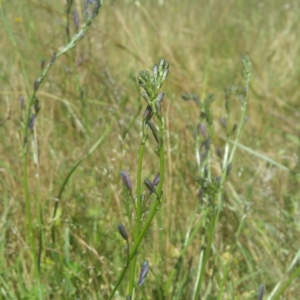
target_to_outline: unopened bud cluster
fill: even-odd
[[[154,65],[153,70],[153,76],[151,76],[149,71],[141,71],[138,76],[138,81],[140,86],[144,88],[145,91],[142,94],[143,98],[144,98],[148,105],[144,114],[144,119],[150,120],[153,114],[154,113],[158,118],[162,118],[161,109],[161,104],[164,97],[164,92],[158,93],[158,91],[168,76],[169,70],[169,63],[162,58],[159,63]]]

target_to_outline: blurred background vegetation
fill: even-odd
[[[217,273],[222,278],[221,264],[231,259],[228,251],[245,211],[247,215],[241,233],[228,283],[228,289],[233,291],[236,299],[255,299],[259,285],[264,283],[268,296],[279,282],[284,283],[299,265],[300,246],[299,171],[300,42],[299,1],[267,0],[263,1],[211,0],[126,1],[104,1],[99,14],[84,38],[73,50],[56,60],[37,94],[41,108],[35,126],[35,138],[38,146],[39,162],[35,166],[32,155],[29,155],[29,178],[33,220],[38,248],[38,209],[35,203],[40,203],[42,209],[44,242],[41,260],[41,277],[46,299],[106,299],[122,267],[123,261],[122,252],[123,242],[116,230],[116,224],[126,222],[120,171],[125,170],[129,173],[134,185],[141,128],[141,117],[145,106],[137,80],[139,70],[150,69],[162,56],[170,62],[170,74],[163,88],[166,95],[164,102],[166,126],[166,170],[164,190],[164,203],[140,250],[140,265],[146,258],[152,268],[143,287],[137,290],[137,299],[190,299],[200,247],[200,231],[180,262],[181,268],[176,267],[191,215],[199,202],[194,138],[200,112],[195,103],[181,100],[182,93],[196,93],[202,101],[210,92],[216,96],[213,106],[215,133],[212,144],[223,149],[225,133],[219,121],[224,114],[224,88],[241,82],[241,55],[248,53],[253,64],[248,120],[245,126],[229,179],[224,187],[225,203],[215,235],[212,269],[207,268],[207,279]],[[11,32],[2,24],[0,28],[0,77],[0,200],[0,299],[35,299],[36,289],[32,259],[28,245],[24,196],[22,182],[22,112],[19,99],[23,96],[26,102],[41,71],[41,59],[49,61],[52,55],[68,42],[66,27],[70,21],[70,37],[76,32],[72,15],[66,16],[66,1],[48,0],[40,1],[25,0],[21,1],[1,1],[3,13],[2,21],[6,18]],[[51,228],[53,210],[59,190],[69,171],[102,135],[112,123],[111,129],[95,152],[84,160],[72,177],[60,201],[59,216],[55,222],[58,239],[55,250],[51,245]],[[153,142],[146,150],[147,159],[143,167],[143,178],[154,177],[158,172]],[[300,292],[298,276],[280,299],[297,299]],[[240,110],[238,99],[231,102],[232,124],[238,121]],[[71,11],[77,10],[81,25],[83,21],[83,1],[75,0]],[[127,289],[126,280],[121,285],[116,299],[124,299]],[[212,163],[215,175],[221,172],[217,155]],[[169,275],[175,269],[177,275],[169,282]],[[231,299],[230,293],[225,290],[223,299]],[[10,33],[16,42],[12,43]]]

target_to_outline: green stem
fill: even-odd
[[[119,286],[123,279],[131,262],[135,256],[138,249],[144,237],[154,218],[157,212],[161,206],[162,200],[162,189],[164,178],[164,144],[162,138],[159,151],[160,163],[160,180],[159,184],[157,188],[157,196],[154,204],[146,221],[144,226],[140,232],[137,239],[135,239],[135,242],[128,259],[128,263],[123,269],[108,299],[108,300],[112,299]],[[159,121],[159,129],[160,135],[163,139],[164,133],[164,121],[163,116]]]
[[[213,238],[216,221],[216,217],[215,212],[213,212],[214,214],[210,221],[210,225],[208,235],[208,240],[206,246],[204,246],[205,242],[205,224],[206,220],[204,220],[203,229],[204,227],[203,232],[201,240],[201,248],[199,261],[198,272],[198,277],[197,277],[195,289],[194,288],[193,300],[198,299],[200,292],[201,294],[202,285],[204,278],[205,268],[208,261],[209,255],[210,255]],[[209,218],[209,214],[212,212],[208,212],[208,216],[205,216],[205,218]]]
[[[142,165],[145,146],[147,139],[148,135],[146,134],[144,130],[143,131],[143,136],[140,148],[138,161],[137,180],[137,188],[136,219],[136,225],[134,239],[134,244],[138,238],[140,230],[141,225],[142,211],[141,200],[141,196],[142,178],[141,180],[142,172]],[[129,295],[132,296],[134,285],[135,273],[137,256],[134,256],[131,266],[130,276],[129,291]],[[143,124],[143,130],[145,125],[146,124]]]
[[[280,297],[291,283],[300,273],[300,268],[299,266],[286,282],[273,299],[274,300],[276,300],[280,298]]]

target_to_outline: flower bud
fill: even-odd
[[[217,148],[216,151],[217,156],[222,159],[222,150],[219,148]]]
[[[226,121],[224,117],[221,117],[220,120],[223,127],[226,128],[227,126],[227,125]]]
[[[138,283],[139,286],[142,286],[144,282],[146,276],[149,268],[149,264],[147,260],[146,259],[142,266]]]
[[[149,104],[146,108],[145,113],[144,111],[143,118],[149,120],[150,120],[153,114],[153,113],[152,109],[150,105]]]
[[[32,114],[29,120],[29,128],[33,133],[34,127],[36,116],[33,114]]]
[[[206,138],[207,137],[207,133],[205,125],[201,124],[200,123],[199,128],[201,132],[203,137]]]
[[[37,78],[34,82],[34,91],[36,92],[38,90],[39,86],[39,81]]]
[[[155,188],[159,183],[160,179],[160,173],[158,173],[154,179],[152,183]]]
[[[41,62],[41,70],[43,70],[44,69],[46,60],[44,59],[42,59]]]
[[[131,192],[132,192],[132,186],[131,181],[128,174],[123,170],[120,172],[121,178],[122,180],[127,189]]]
[[[52,65],[54,62],[56,58],[56,54],[57,55],[55,51],[52,56],[50,61],[50,65]]]
[[[150,99],[147,93],[148,92],[143,92],[142,95],[143,99],[144,98],[148,105],[150,103]]]
[[[153,67],[153,77],[156,78],[157,78],[158,74],[158,65],[155,64]]]
[[[79,17],[77,12],[76,9],[73,13],[75,27],[75,31],[77,34],[79,27]]]
[[[236,125],[235,123],[232,129],[232,134],[236,131],[237,127],[237,123]]]
[[[25,109],[25,101],[23,96],[22,95],[19,99],[21,109]]]
[[[156,101],[159,101],[157,102],[161,103],[163,99],[165,94],[162,92],[158,94]]]
[[[258,300],[262,300],[263,299],[264,291],[264,286],[265,285],[261,284],[258,291]]]
[[[150,119],[147,123],[150,128],[157,143],[159,143],[159,134],[157,129],[154,124]]]
[[[165,63],[165,59],[163,58],[161,58],[159,64],[160,67],[163,67]]]
[[[161,110],[161,106],[160,102],[156,101],[156,110],[159,118],[161,118],[162,115]]]
[[[126,230],[123,224],[122,223],[118,223],[120,224],[117,224],[117,229],[124,240],[128,241],[128,235]]]
[[[147,187],[151,193],[152,193],[156,194],[156,190],[153,184],[150,180],[146,179],[144,182]]]
[[[226,170],[226,176],[228,177],[232,168],[232,163],[229,163]]]
[[[162,80],[165,81],[168,75],[169,71],[169,69],[165,69],[163,73]]]

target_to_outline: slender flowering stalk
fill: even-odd
[[[157,212],[162,205],[163,197],[164,163],[164,136],[165,124],[161,105],[164,97],[164,93],[159,93],[158,91],[164,82],[169,72],[169,63],[162,58],[159,63],[153,66],[153,76],[147,71],[141,71],[138,76],[139,85],[144,89],[142,95],[147,103],[147,106],[142,120],[142,138],[138,157],[137,180],[136,207],[136,220],[133,246],[128,257],[128,262],[124,267],[108,299],[112,299],[114,295],[125,275],[130,263],[130,275],[129,290],[127,298],[131,299],[133,294],[135,283],[135,274],[137,258],[137,252],[142,241]],[[148,189],[156,195],[156,200],[142,227],[143,208],[145,203],[145,198],[142,194],[142,166],[144,155],[145,146],[148,139],[148,130],[149,126],[157,144],[157,148],[155,152],[158,154],[160,168],[159,173],[156,177],[153,182],[146,180],[144,182]],[[139,281],[139,285],[143,284],[149,262],[145,261]],[[124,175],[123,183],[126,180],[126,187],[128,183]],[[157,129],[154,122],[157,122]]]
[[[38,263],[36,250],[34,238],[34,232],[32,220],[32,216],[30,208],[30,204],[31,200],[28,181],[28,158],[27,160],[28,152],[28,143],[29,145],[28,136],[29,130],[32,130],[34,125],[34,120],[32,112],[36,100],[36,94],[38,90],[49,71],[56,58],[64,54],[74,47],[78,43],[90,26],[96,16],[95,12],[97,13],[101,4],[99,0],[97,0],[95,5],[96,9],[93,14],[83,25],[81,29],[78,33],[74,35],[70,42],[59,52],[53,54],[50,61],[46,67],[45,67],[43,63],[43,69],[41,75],[35,79],[33,86],[33,91],[26,105],[26,110],[23,122],[24,122],[23,133],[23,182],[25,202],[29,236],[28,237],[34,264],[38,287],[39,293],[39,299],[42,299],[42,294],[40,284],[39,263]],[[57,209],[59,201],[56,201],[55,207],[53,215],[53,219],[55,219]]]

